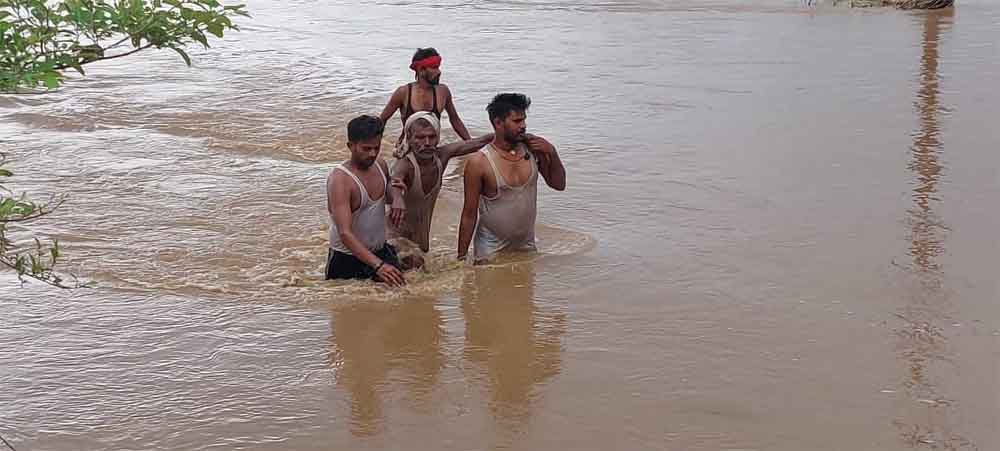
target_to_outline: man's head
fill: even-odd
[[[416,119],[413,123],[409,125],[405,133],[407,141],[408,148],[419,159],[425,160],[433,158],[439,142],[439,136],[438,129],[425,117],[421,117]]]
[[[424,80],[432,85],[437,85],[440,81],[441,73],[440,69],[441,57],[435,48],[420,48],[414,54],[411,63],[410,68],[415,71],[417,80]]]
[[[361,169],[366,169],[376,162],[380,149],[384,125],[378,117],[366,115],[361,115],[351,120],[348,125],[348,146],[351,152],[351,160],[354,165]]]
[[[495,96],[487,107],[488,114],[496,134],[503,137],[506,141],[511,143],[523,141],[526,133],[526,113],[532,101],[523,94],[515,93],[502,93]]]

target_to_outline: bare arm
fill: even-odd
[[[390,193],[392,193],[392,201],[390,215],[390,220],[396,227],[400,227],[405,217],[406,208],[404,195],[406,187],[410,186],[413,175],[413,168],[408,158],[403,158],[395,162],[392,168],[390,183]]]
[[[355,235],[352,229],[351,193],[356,188],[356,184],[347,175],[334,172],[331,183],[327,183],[327,197],[333,200],[328,203],[328,209],[332,215],[341,241],[353,255],[366,264],[374,268],[383,262],[369,250]]]
[[[459,260],[464,259],[468,251],[469,246],[472,239],[478,216],[479,200],[483,182],[482,158],[474,158],[466,165],[464,176],[464,202],[460,220],[457,255]]]
[[[390,97],[390,98],[379,117],[384,125],[395,113],[402,105],[402,88],[397,88]]]
[[[402,200],[405,189],[405,185],[394,184],[388,165],[383,159],[379,158],[378,157],[377,162],[381,168],[382,172],[385,176],[388,183],[386,195],[387,203],[391,205],[398,200]]]
[[[453,143],[443,146],[438,149],[439,156],[445,165],[450,158],[469,154],[477,151],[487,144],[493,141],[495,135],[492,133],[474,139]]]
[[[453,102],[453,97],[449,89],[445,86],[447,98],[445,105],[445,108],[448,114],[450,122],[454,131],[464,140],[470,140],[471,136],[457,112]]]
[[[565,168],[554,146],[543,138],[532,135],[527,135],[527,143],[533,154],[538,157],[539,165],[539,171],[545,180],[547,185],[553,189],[559,191],[565,190],[566,186],[566,175]]]

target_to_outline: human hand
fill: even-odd
[[[391,224],[397,228],[401,228],[403,224],[405,218],[406,210],[405,204],[401,202],[394,202],[391,208],[390,213],[390,220]]]
[[[376,272],[378,279],[392,286],[397,287],[405,285],[406,282],[401,271],[393,265],[383,262],[378,268]]]
[[[402,194],[405,195],[407,188],[405,181],[401,179],[397,178],[390,178],[390,188],[396,188],[402,191]]]
[[[535,154],[541,156],[548,156],[555,152],[555,147],[544,138],[530,134],[525,134],[525,142],[530,150]]]

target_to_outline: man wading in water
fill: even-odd
[[[405,193],[402,197],[394,199],[390,215],[391,232],[416,243],[424,253],[428,252],[430,247],[430,230],[435,204],[440,191],[445,168],[451,158],[475,152],[494,139],[494,134],[488,134],[479,138],[438,147],[440,134],[440,124],[437,117],[431,112],[421,111],[411,114],[404,125],[402,156],[392,167],[392,185],[405,187]],[[418,267],[422,262],[418,259],[411,264]]]
[[[380,118],[385,124],[399,109],[404,127],[407,120],[412,114],[418,111],[428,111],[432,113],[440,120],[443,111],[447,111],[452,128],[462,140],[470,140],[470,135],[455,108],[451,92],[447,86],[440,83],[441,72],[440,67],[442,58],[434,48],[425,48],[417,50],[413,56],[410,67],[415,73],[416,81],[399,87],[395,90],[381,114]],[[397,144],[395,155],[399,159],[402,155],[402,134]]]
[[[464,173],[464,204],[461,216],[458,243],[458,259],[465,259],[474,231],[473,262],[480,263],[492,259],[498,252],[507,249],[536,251],[534,230],[536,217],[537,180],[540,173],[551,188],[562,192],[566,185],[565,169],[553,145],[543,138],[526,134],[526,114],[531,100],[522,94],[506,93],[497,95],[486,108],[495,132],[494,140],[489,146],[469,158]]]
[[[349,160],[334,168],[327,177],[327,206],[331,221],[329,232],[329,253],[326,271],[326,279],[374,279],[397,287],[405,284],[396,250],[385,240],[385,213],[386,197],[398,198],[402,191],[397,187],[390,188],[387,163],[378,157],[382,140],[383,124],[377,117],[362,115],[350,121],[348,125],[348,145],[351,155]]]

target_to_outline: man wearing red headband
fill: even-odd
[[[442,112],[447,111],[453,130],[464,140],[470,140],[470,135],[455,108],[451,92],[447,86],[440,83],[440,66],[442,58],[434,48],[425,48],[417,50],[413,56],[410,67],[415,73],[416,81],[399,87],[395,90],[381,114],[380,118],[385,124],[399,109],[403,124],[415,111],[427,111],[431,112],[440,119]]]

